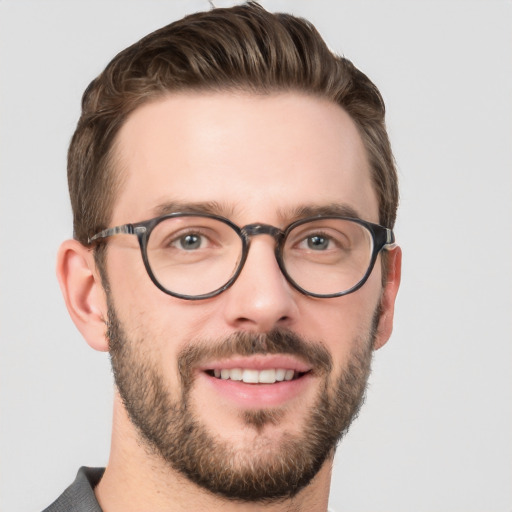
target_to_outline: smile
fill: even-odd
[[[242,381],[242,382],[250,384],[273,384],[276,382],[290,381],[301,377],[306,372],[299,372],[292,369],[274,368],[259,370],[255,369],[231,368],[229,369],[218,369],[206,371],[209,375],[224,380]]]
[[[197,368],[198,386],[204,386],[203,393],[211,390],[210,400],[243,409],[258,409],[278,408],[304,395],[316,379],[315,368],[310,364],[293,355],[283,354],[258,354],[249,356],[234,356],[223,359],[209,361]]]

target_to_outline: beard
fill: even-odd
[[[108,336],[113,373],[120,396],[132,422],[139,432],[145,448],[165,461],[168,466],[204,489],[230,500],[250,502],[270,502],[291,498],[308,485],[327,459],[333,456],[337,445],[358,413],[364,399],[366,385],[370,370],[378,313],[374,315],[372,327],[366,338],[354,340],[354,347],[346,366],[336,378],[333,374],[332,357],[322,343],[306,341],[291,331],[277,329],[265,334],[241,332],[220,340],[192,340],[178,355],[180,389],[175,394],[169,392],[166,379],[157,360],[152,359],[149,339],[130,340],[118,318],[111,300],[109,300]],[[289,353],[307,363],[321,383],[315,401],[303,419],[303,430],[299,433],[283,432],[277,447],[269,444],[263,433],[266,425],[278,425],[285,412],[281,409],[248,410],[240,413],[242,424],[253,428],[256,434],[254,442],[243,450],[237,450],[228,442],[219,439],[203,424],[191,405],[191,394],[194,384],[194,369],[202,362],[220,357]]]

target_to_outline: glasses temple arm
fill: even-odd
[[[395,238],[394,234],[392,230],[388,228],[386,228],[386,242],[383,247],[384,250],[392,250],[396,248],[397,246],[396,241],[395,243]]]
[[[132,224],[127,224],[123,225],[110,228],[106,229],[87,239],[89,244],[97,240],[105,238],[119,234],[134,234],[134,228]]]

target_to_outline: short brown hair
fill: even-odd
[[[340,105],[351,117],[357,126],[365,146],[371,169],[373,183],[379,202],[379,223],[393,228],[398,201],[398,185],[394,161],[386,130],[384,102],[376,86],[347,59],[334,55],[327,47],[317,30],[306,20],[287,14],[271,14],[256,3],[249,2],[244,5],[194,14],[161,28],[119,53],[87,88],[82,99],[82,113],[68,151],[68,177],[74,222],[74,237],[84,244],[97,232],[108,227],[120,178],[116,173],[113,151],[116,136],[129,114],[142,104],[166,94],[185,90],[212,91],[240,90],[264,94],[280,91],[297,91],[327,99]]]

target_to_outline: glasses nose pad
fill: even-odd
[[[261,224],[253,224],[247,225],[240,229],[244,243],[245,250],[241,256],[241,261],[239,262],[237,276],[239,275],[247,259],[251,244],[251,240],[254,236],[263,235],[268,235],[274,238],[275,245],[274,254],[280,270],[284,276],[288,281],[284,268],[284,263],[282,257],[282,244],[285,236],[283,231],[275,226],[265,224]]]
[[[241,230],[248,240],[249,239],[254,236],[266,234],[272,236],[276,241],[277,244],[282,238],[284,234],[279,228],[270,225],[264,224],[251,224],[244,226]]]
[[[274,238],[275,244],[275,255],[281,269],[283,271],[281,252],[282,248],[282,244],[286,234],[280,229],[274,226],[266,224],[251,224],[243,227],[241,230],[247,245],[247,250],[249,249],[251,238],[258,235],[268,235]]]

